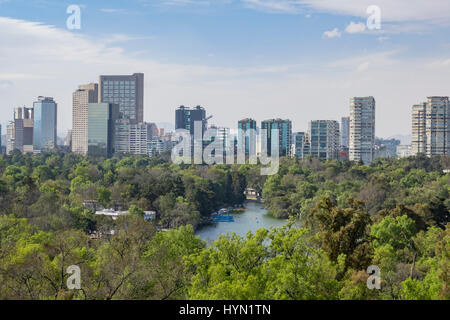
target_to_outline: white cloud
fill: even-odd
[[[140,36],[133,36],[125,34],[109,34],[106,38],[105,36],[104,44],[121,43],[132,41],[143,40],[149,40],[154,39],[157,37],[151,36],[144,36],[146,37]]]
[[[198,0],[166,0],[161,4],[171,6],[180,6],[197,5],[208,6],[211,4],[210,1],[204,0],[206,1]]]
[[[102,12],[109,13],[119,13],[123,11],[124,10],[118,9],[107,8],[103,8],[99,10]]]
[[[381,8],[382,20],[392,22],[421,21],[425,21],[430,23],[443,24],[449,25],[450,11],[450,1],[446,0],[435,0],[431,1],[421,0],[378,0],[374,2],[373,0],[302,0],[294,2],[316,9],[334,13],[350,15],[360,17],[367,17],[366,9],[371,5],[376,5]]]
[[[379,0],[375,1],[371,0],[241,0],[246,7],[259,10],[275,13],[281,13],[298,14],[303,12],[312,10],[321,12],[365,18],[369,17],[366,11],[369,6],[376,4],[381,10],[382,23],[395,23],[420,22],[435,25],[450,26],[450,1],[446,0]]]
[[[370,65],[375,67],[380,70],[386,67],[391,67],[397,63],[394,57],[404,51],[401,50],[394,50],[390,51],[379,52],[370,54],[365,54],[344,59],[334,61],[328,65],[332,68],[344,69],[349,71],[353,70],[359,72],[366,70]]]
[[[450,58],[437,55],[432,59],[409,60],[399,56],[404,51],[391,51],[366,54],[356,53],[346,59],[326,60],[322,58],[312,59],[297,65],[266,65],[262,67],[223,67],[203,65],[184,65],[173,63],[162,63],[143,55],[135,55],[119,46],[97,41],[76,33],[39,23],[0,17],[0,110],[2,125],[10,119],[12,107],[19,105],[31,105],[38,95],[54,96],[59,106],[58,119],[60,132],[71,128],[72,92],[81,84],[97,81],[99,74],[128,74],[142,71],[145,75],[145,120],[157,122],[173,122],[175,108],[179,105],[204,105],[217,124],[235,128],[238,119],[250,116],[256,117],[258,121],[275,117],[290,118],[293,122],[294,130],[305,130],[309,119],[338,119],[349,112],[349,100],[350,96],[373,95],[377,98],[377,136],[387,136],[397,134],[410,134],[410,107],[430,95],[448,95],[448,74],[442,71],[442,67],[449,68]],[[411,74],[421,75],[411,78]]]
[[[82,35],[40,23],[0,17],[0,81],[6,81],[0,87],[2,99],[0,103],[0,113],[9,115],[12,105],[31,105],[38,95],[53,96],[59,104],[59,116],[60,130],[67,130],[71,125],[71,95],[79,84],[96,82],[100,74],[129,74],[135,72],[143,72],[146,77],[145,114],[147,119],[158,121],[172,121],[174,109],[179,105],[200,104],[206,100],[220,107],[221,98],[212,99],[210,94],[223,95],[222,89],[228,86],[240,86],[251,79],[260,79],[288,72],[292,67],[287,65],[244,68],[227,68],[202,65],[186,65],[163,63],[129,52],[118,46],[112,46],[110,41],[99,42]],[[114,43],[136,38],[126,35],[113,35]],[[224,117],[228,117],[229,102],[223,102]],[[15,89],[5,92],[6,83]],[[9,119],[0,119],[4,122]],[[227,96],[233,96],[230,92]]]
[[[349,25],[348,24],[345,30],[346,32],[351,34],[360,33],[364,32],[366,29],[366,25],[363,23],[362,22],[356,23],[352,21]]]
[[[341,33],[338,28],[334,28],[334,29],[330,31],[326,31],[323,33],[324,37],[331,38],[339,38],[341,37]]]
[[[283,13],[296,14],[302,12],[301,8],[297,5],[296,1],[270,0],[241,0],[246,8],[254,9],[271,13]]]

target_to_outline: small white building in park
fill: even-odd
[[[100,211],[96,211],[95,214],[98,215],[108,216],[115,220],[119,217],[121,216],[125,216],[129,214],[129,211],[116,211],[112,209],[104,209]],[[156,212],[154,211],[144,211],[144,219],[147,221],[154,221],[156,218]]]

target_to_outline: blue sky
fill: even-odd
[[[377,135],[410,134],[410,111],[412,104],[420,102],[430,95],[450,95],[450,1],[444,0],[343,0],[144,0],[85,1],[0,0],[0,96],[0,123],[4,125],[12,118],[12,107],[22,105],[31,105],[34,98],[40,95],[54,96],[59,103],[59,130],[61,134],[71,127],[71,94],[79,84],[96,81],[99,74],[144,72],[146,77],[145,120],[157,122],[173,122],[174,110],[180,104],[205,106],[216,124],[234,127],[240,118],[253,117],[259,121],[272,117],[291,118],[295,130],[306,130],[308,121],[316,119],[337,119],[348,114],[350,96],[373,95],[377,101]],[[71,31],[66,29],[66,8],[72,4],[81,5],[81,30]],[[382,30],[368,30],[365,26],[368,15],[365,10],[372,4],[378,5],[381,10]]]

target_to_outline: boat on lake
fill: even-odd
[[[224,208],[222,209],[212,215],[213,219],[213,222],[234,222],[234,217],[228,213],[232,211],[229,209]]]

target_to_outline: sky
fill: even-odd
[[[0,0],[0,121],[5,135],[6,125],[13,117],[13,107],[31,106],[38,96],[53,96],[58,104],[58,132],[62,137],[72,124],[72,94],[79,85],[97,81],[100,74],[129,74],[140,72],[145,74],[144,117],[146,121],[174,123],[175,110],[179,105],[191,106],[202,105],[213,117],[208,123],[235,128],[239,119],[251,117],[259,121],[274,118],[291,119],[295,131],[306,131],[310,120],[337,120],[349,114],[349,99],[354,96],[374,96],[376,100],[376,136],[383,137],[411,134],[411,106],[425,100],[427,96],[450,96],[450,0],[133,0],[83,1],[43,0]],[[67,29],[67,7],[77,4],[81,10],[80,29]],[[380,10],[380,29],[369,28],[373,21],[366,9],[375,4]]]

